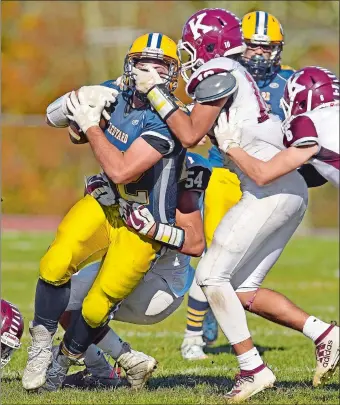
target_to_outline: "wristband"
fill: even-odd
[[[179,249],[183,247],[185,236],[185,232],[182,228],[165,224],[160,223],[157,224],[153,239],[165,244],[171,248],[175,249]]]
[[[147,94],[147,97],[151,104],[163,120],[165,121],[179,108],[166,87],[165,84],[159,84],[152,87]]]

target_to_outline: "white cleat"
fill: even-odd
[[[153,372],[157,367],[158,362],[152,357],[140,352],[132,350],[122,354],[117,360],[117,364],[124,369],[126,376],[128,382],[132,388],[137,390],[143,388],[145,384],[151,376]]]
[[[45,384],[46,380],[46,374],[49,367],[52,362],[52,347],[53,335],[42,325],[38,325],[34,327],[32,322],[30,322],[29,331],[32,337],[32,345],[28,349],[28,360],[22,378],[22,385],[27,390],[34,390],[39,388]]]
[[[181,346],[181,352],[183,359],[190,360],[201,360],[206,359],[209,357],[204,353],[203,348],[206,344],[203,340],[202,336],[193,336],[195,337],[190,337],[184,338],[184,339]]]
[[[316,369],[313,380],[313,386],[316,387],[324,384],[334,373],[339,363],[339,327],[333,324],[315,341],[316,347],[316,356],[317,364]]]
[[[240,374],[237,375],[235,379],[235,383],[231,391],[226,394],[227,403],[237,403],[243,401],[260,392],[267,388],[273,387],[276,378],[272,371],[264,364],[254,370],[249,371],[241,370]]]

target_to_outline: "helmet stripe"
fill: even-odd
[[[152,33],[148,35],[147,47],[150,47],[151,45],[152,38],[153,34]]]
[[[157,43],[157,48],[160,48],[161,47],[161,43],[163,38],[163,35],[161,34],[159,34],[159,37]]]
[[[264,29],[264,34],[267,35],[268,25],[268,14],[269,13],[265,12],[265,16]]]
[[[259,20],[259,13],[257,10],[256,14],[256,18],[255,29],[255,34],[258,34]]]
[[[153,48],[157,48],[158,39],[160,35],[161,34],[156,33],[154,34],[152,34],[152,38],[150,47]]]
[[[256,13],[258,13],[258,23],[257,34],[264,35],[265,33],[265,22],[267,14],[267,13],[266,13],[262,11]]]

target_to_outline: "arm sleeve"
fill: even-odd
[[[142,138],[155,149],[164,156],[170,154],[173,150],[175,146],[175,141],[169,129],[165,123],[157,116],[153,115],[151,119],[147,123],[141,135]]]
[[[298,170],[301,175],[304,179],[306,183],[308,188],[318,187],[324,185],[328,180],[323,177],[314,167],[313,165],[309,164],[305,164],[298,169]]]

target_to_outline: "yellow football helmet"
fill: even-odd
[[[132,68],[137,62],[144,58],[149,58],[158,59],[166,62],[168,66],[168,75],[164,78],[169,89],[172,93],[177,88],[180,62],[176,43],[167,36],[160,33],[148,33],[137,38],[131,46],[125,59],[124,68],[124,83],[127,87],[132,88],[134,87],[134,80],[132,74]]]
[[[277,18],[267,12],[261,11],[255,11],[245,15],[242,20],[242,29],[245,42],[248,48],[255,48],[260,46],[264,49],[271,52],[269,60],[267,60],[261,55],[255,55],[250,58],[244,55],[243,58],[242,63],[254,77],[256,79],[263,80],[273,75],[279,66],[281,58],[281,54],[284,43],[284,35],[282,27]]]

